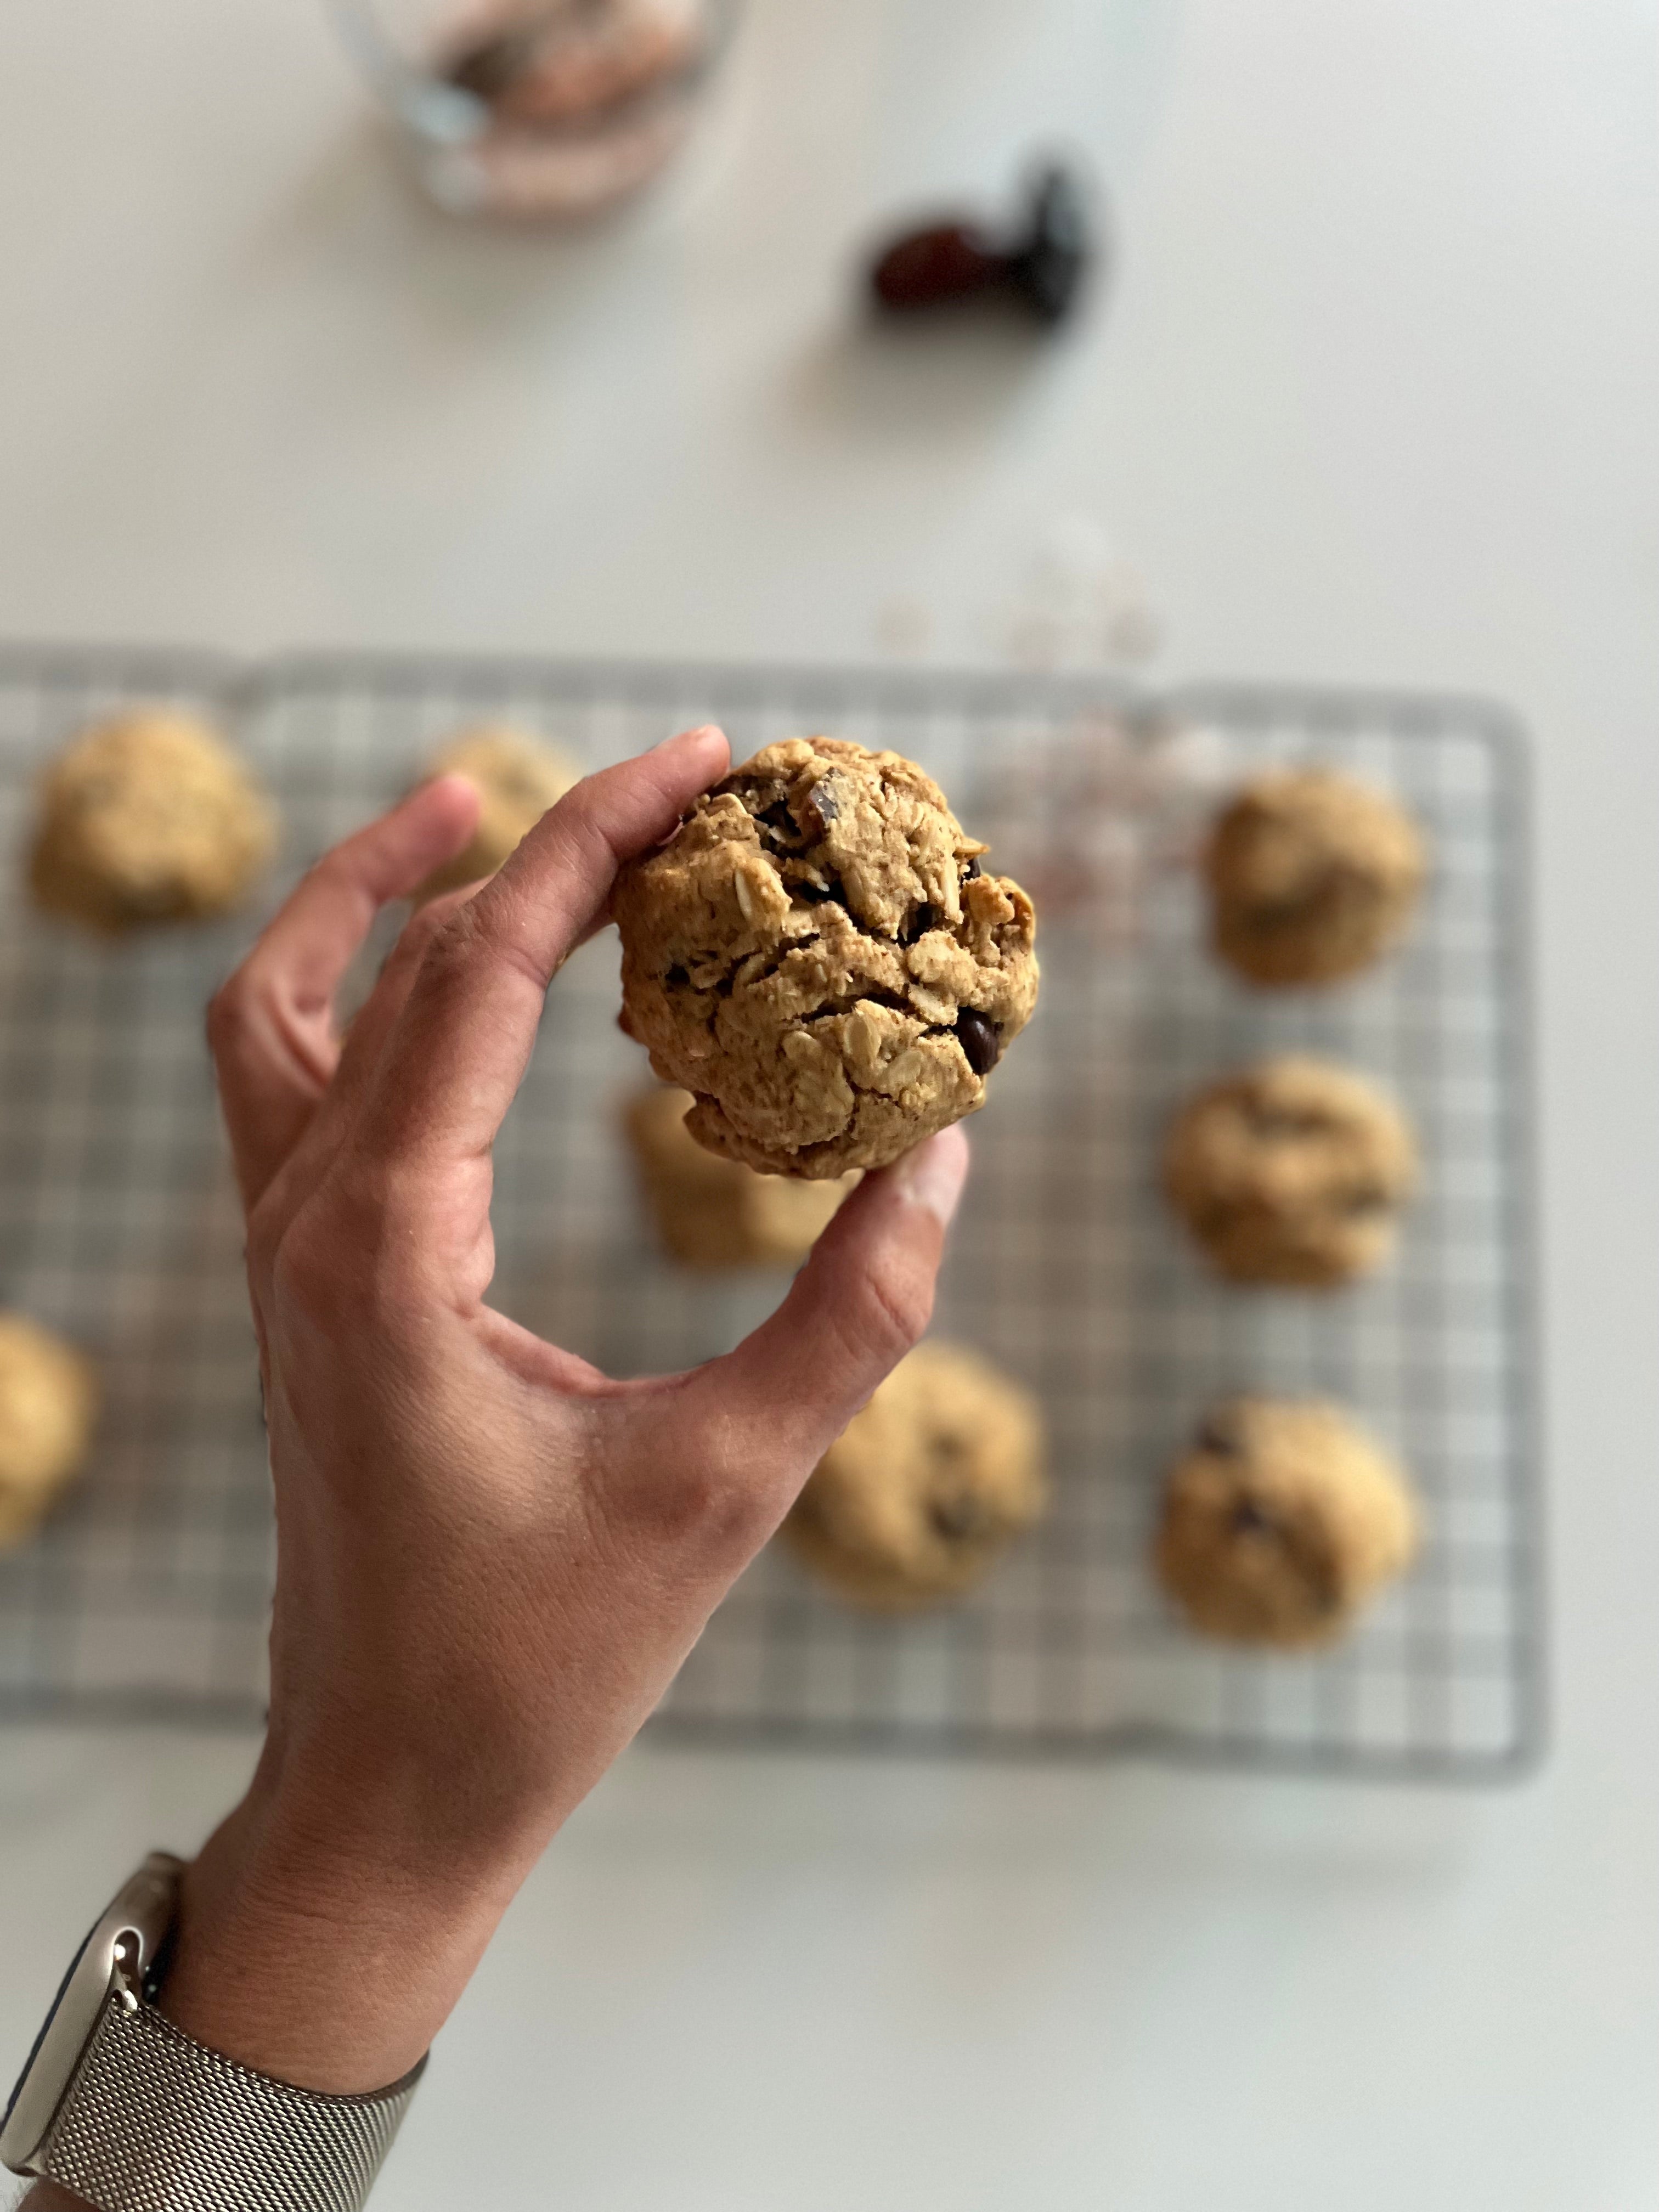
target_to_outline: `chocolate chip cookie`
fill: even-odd
[[[28,869],[35,903],[111,935],[149,924],[211,917],[236,907],[268,863],[276,840],[276,813],[251,774],[212,729],[191,716],[171,709],[145,709],[122,714],[87,730],[58,755],[42,777],[40,810]]]
[[[468,845],[455,860],[434,873],[421,889],[422,900],[495,873],[534,824],[582,776],[581,766],[563,750],[507,725],[480,725],[460,732],[433,758],[429,772],[460,774],[478,788],[483,802],[478,824]]]
[[[1038,1520],[1046,1505],[1042,1425],[1036,1401],[1025,1389],[965,1347],[929,1340],[902,1361],[820,1462],[783,1525],[783,1538],[802,1561],[842,1596],[870,1610],[895,1612],[918,1608],[966,1591],[980,1581],[1011,1539]]]
[[[1410,1486],[1397,1465],[1340,1412],[1328,1404],[1242,1397],[1214,1408],[1169,1477],[1153,1556],[1158,1577],[1192,1626],[1212,1637],[1287,1648],[1319,1645],[1340,1635],[1371,1595],[1408,1566],[1419,1546],[1419,1514]]]
[[[884,1165],[984,1103],[988,1076],[1033,1011],[1038,981],[1032,905],[1018,884],[981,871],[982,844],[964,834],[935,783],[905,758],[832,738],[810,737],[771,744],[700,800],[666,847],[623,869],[612,902],[623,942],[623,1026],[649,1049],[655,1073],[695,1094],[686,1126],[707,1149],[772,1174],[821,1179]]]
[[[31,1534],[57,1494],[77,1471],[84,1460],[95,1417],[98,1395],[93,1371],[82,1355],[60,1339],[17,1313],[0,1312],[0,1550],[21,1542]]]
[[[1237,1282],[1318,1288],[1339,1285],[1376,1267],[1393,1247],[1399,1212],[1416,1183],[1416,1147],[1400,1109],[1375,1087],[1353,1073],[1311,1057],[1289,1055],[1261,1060],[1201,1091],[1178,1115],[1167,1137],[1163,1183],[1169,1199],[1218,1272]]]
[[[1415,907],[1426,869],[1423,840],[1413,821],[1386,794],[1335,771],[1316,769],[1271,770],[1247,784],[1219,817],[1207,842],[1201,865],[1211,897],[1211,941],[1218,957],[1252,982],[1269,987],[1331,983],[1366,968],[1404,933]]]
[[[714,1155],[698,1144],[685,1128],[684,1115],[693,1102],[690,1093],[674,1087],[654,1085],[629,1103],[624,1120],[642,1191],[663,1247],[687,1267],[708,1272],[758,1266],[792,1266],[802,1261],[860,1177],[855,1173],[832,1182],[808,1182],[763,1174],[738,1162]]]

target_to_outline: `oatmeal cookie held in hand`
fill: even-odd
[[[612,902],[623,943],[623,1027],[647,1048],[657,1075],[695,1094],[685,1127],[708,1150],[770,1173],[818,1179],[883,1166],[983,1103],[989,1072],[1031,1013],[1037,991],[1034,909],[1018,884],[981,871],[982,844],[965,835],[934,782],[907,759],[832,738],[811,737],[771,744],[701,799],[665,848],[623,870]]]

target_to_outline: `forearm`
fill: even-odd
[[[465,1984],[520,1876],[505,1852],[482,1853],[464,1867],[441,1840],[389,1828],[372,1787],[354,1807],[328,1819],[297,1790],[270,1784],[269,1753],[252,1789],[182,1875],[176,1917],[155,1996],[156,2009],[204,2046],[265,2076],[324,2094],[374,2094],[400,2081],[422,2059]],[[21,2201],[18,2212],[88,2212],[87,2202],[58,2182],[40,2180]]]
[[[530,1841],[492,1839],[463,1861],[447,1845],[422,1851],[414,1811],[396,1823],[384,1815],[326,1809],[286,1789],[259,1782],[204,1847],[184,1877],[173,1956],[157,1998],[160,2009],[200,2043],[260,2072],[314,2091],[368,2094],[397,2081],[423,2057],[460,1995],[535,1852]]]
[[[324,2094],[368,2094],[391,2086],[418,2063],[455,2003],[520,1877],[505,1851],[440,1879],[436,1865],[423,1885],[390,1869],[411,1853],[365,1846],[359,1825],[343,1820],[338,1838],[314,1843],[294,1800],[258,1784],[204,1847],[184,1876],[173,1957],[157,1997],[159,2009],[204,2045],[262,2074]],[[53,2182],[39,2181],[21,2201],[18,2212],[88,2212],[84,2201]]]

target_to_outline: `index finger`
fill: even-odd
[[[652,751],[583,780],[540,820],[497,876],[457,913],[429,949],[381,1059],[377,1084],[359,1131],[366,1148],[378,1158],[475,1158],[489,1149],[523,1077],[552,975],[601,915],[621,866],[667,837],[694,799],[727,769],[730,749],[720,730],[706,726],[673,738]]]

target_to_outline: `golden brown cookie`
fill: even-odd
[[[963,1593],[978,1583],[1011,1539],[1036,1522],[1047,1506],[1042,1426],[1036,1402],[1028,1391],[965,1347],[929,1340],[902,1360],[821,1462],[783,1525],[782,1534],[800,1559],[842,1596],[874,1611],[904,1611]]]
[[[507,725],[481,725],[460,732],[432,759],[430,774],[460,774],[478,788],[483,804],[477,827],[464,852],[426,881],[417,896],[422,900],[490,875],[499,869],[531,828],[583,775],[580,765],[562,749]]]
[[[21,1543],[31,1534],[57,1494],[79,1469],[86,1455],[96,1413],[98,1392],[92,1369],[82,1355],[60,1339],[18,1314],[0,1311],[0,1549]]]
[[[1236,796],[1214,824],[1201,861],[1211,898],[1212,944],[1218,957],[1249,981],[1266,987],[1328,983],[1350,975],[1369,965],[1402,934],[1414,909],[1426,869],[1423,840],[1413,820],[1389,796],[1345,775],[1323,769],[1273,770],[1256,777]]]
[[[1169,1477],[1154,1552],[1158,1578],[1194,1629],[1221,1638],[1290,1648],[1322,1644],[1340,1636],[1370,1596],[1407,1568],[1419,1547],[1419,1516],[1411,1489],[1397,1465],[1342,1413],[1328,1404],[1242,1397],[1214,1408]]]
[[[30,860],[30,883],[37,904],[109,934],[149,924],[211,917],[236,907],[270,860],[277,836],[276,811],[247,769],[207,725],[179,711],[157,708],[126,712],[89,728],[59,753],[42,778],[40,811]]]
[[[1373,1085],[1350,1072],[1311,1057],[1288,1055],[1262,1060],[1206,1088],[1181,1111],[1170,1131],[1164,1158],[1164,1186],[1173,1206],[1218,1272],[1237,1281],[1317,1288],[1339,1285],[1378,1265],[1394,1245],[1398,1213],[1417,1182],[1416,1149],[1400,1109]]]
[[[671,1255],[690,1268],[711,1271],[748,1267],[795,1265],[805,1257],[860,1177],[854,1173],[834,1182],[809,1182],[767,1175],[710,1152],[693,1139],[684,1124],[692,1096],[678,1088],[654,1085],[629,1103],[625,1121],[643,1190],[660,1240]]]
[[[981,872],[981,845],[964,834],[935,784],[907,759],[816,736],[770,744],[701,800],[666,847],[623,870],[612,902],[623,941],[623,1026],[649,1049],[656,1074],[695,1093],[686,1127],[708,1149],[770,1173],[817,1178],[880,1167],[983,1103],[989,1072],[1032,1012],[1038,981],[1031,903],[1016,884]]]

